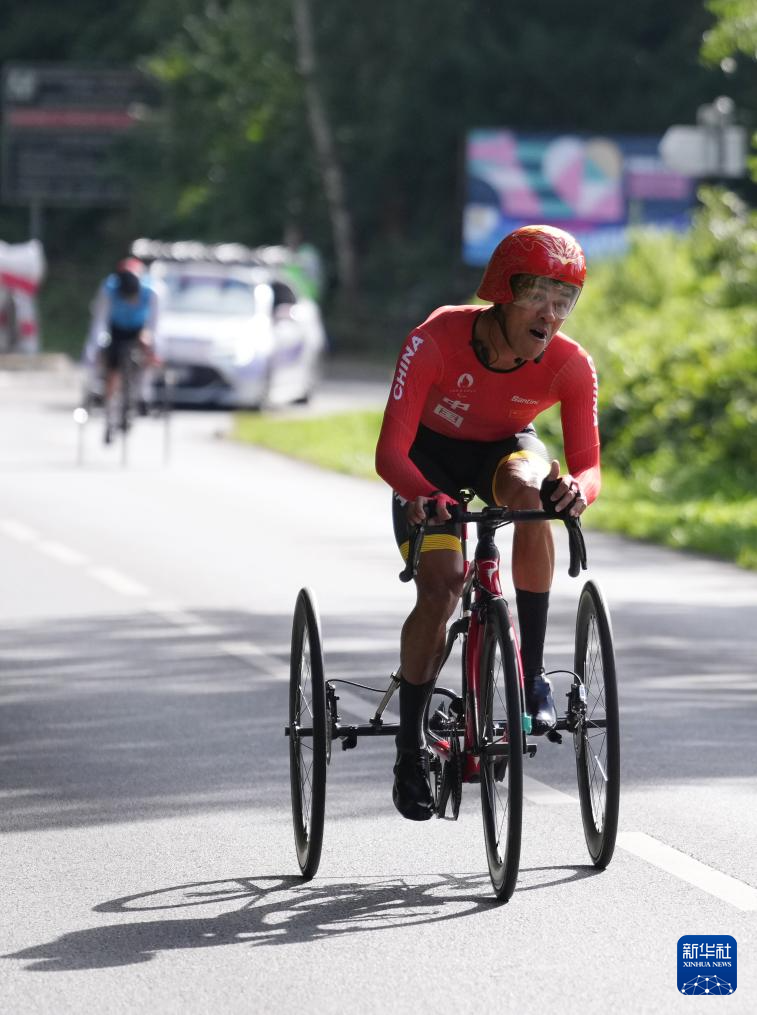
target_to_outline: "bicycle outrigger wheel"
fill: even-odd
[[[574,669],[580,681],[574,689],[580,699],[574,736],[581,814],[587,846],[594,865],[603,869],[610,863],[614,850],[618,824],[620,776],[619,709],[612,633],[609,615],[599,587],[593,581],[586,581],[581,593],[576,624]]]
[[[324,824],[326,784],[329,744],[323,659],[319,617],[314,597],[308,589],[302,588],[298,594],[293,619],[290,664],[289,715],[290,780],[295,842],[298,861],[303,877],[308,880],[315,875],[320,861]]]

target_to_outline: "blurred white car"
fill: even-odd
[[[285,263],[264,263],[262,252],[240,247],[208,247],[198,244],[159,244],[152,241],[137,241],[131,251],[149,262],[149,277],[159,297],[159,312],[154,345],[165,369],[154,374],[159,385],[167,376],[174,404],[186,406],[258,407],[308,401],[318,383],[326,339],[318,304],[298,289],[296,278]],[[99,388],[96,365],[96,347],[84,351],[94,394]],[[156,390],[152,396],[159,401],[162,393]]]

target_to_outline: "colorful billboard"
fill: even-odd
[[[663,164],[658,151],[660,136],[594,136],[515,133],[509,130],[480,129],[468,133],[466,149],[466,195],[463,222],[463,259],[469,266],[484,265],[497,242],[515,227],[531,223],[547,223],[565,228],[576,235],[590,257],[622,252],[627,247],[627,226],[647,224],[680,230],[687,228],[695,201],[695,182],[689,177],[672,171]]]

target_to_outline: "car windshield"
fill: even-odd
[[[165,276],[165,292],[163,303],[164,309],[174,312],[232,315],[253,314],[255,309],[254,291],[252,285],[241,279],[208,275],[183,274]]]

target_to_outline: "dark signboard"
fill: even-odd
[[[83,204],[107,205],[120,203],[127,198],[127,185],[117,157],[120,143],[143,117],[147,108],[156,104],[156,93],[153,85],[142,75],[134,70],[81,67],[64,64],[24,64],[10,63],[3,66],[2,83],[3,127],[2,198],[6,203]]]

